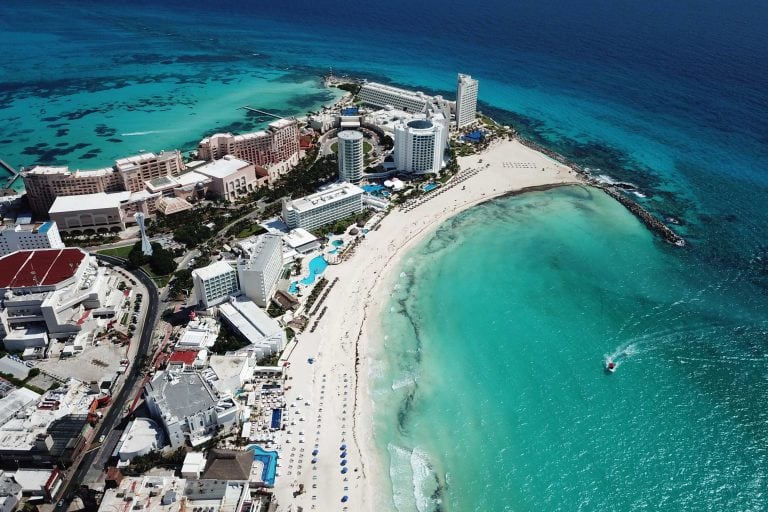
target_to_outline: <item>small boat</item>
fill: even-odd
[[[614,373],[617,367],[617,364],[610,358],[606,360],[605,369],[606,371],[610,373]]]

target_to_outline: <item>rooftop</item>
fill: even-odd
[[[206,165],[197,168],[195,172],[207,176],[214,178],[224,178],[244,168],[253,165],[245,161],[241,160],[226,154],[222,159],[216,160]]]
[[[247,269],[263,269],[267,264],[276,250],[281,253],[282,245],[282,236],[274,234],[263,234],[258,237],[250,249],[250,258],[245,258],[241,260],[241,265]]]
[[[182,363],[188,365],[192,365],[196,359],[199,351],[193,350],[186,350],[184,351],[174,351],[171,355],[168,361],[170,363]]]
[[[266,338],[281,334],[282,330],[277,322],[268,315],[253,302],[249,300],[240,297],[236,299],[220,305],[219,308],[220,314],[236,327],[251,343],[256,343]]]
[[[198,276],[200,279],[205,280],[211,279],[223,274],[231,272],[235,272],[235,269],[225,261],[216,261],[204,267],[198,268],[192,271],[193,276]]]
[[[86,255],[80,248],[66,248],[64,249],[45,249],[25,251],[18,251],[0,258],[0,288],[13,288],[37,286],[51,286],[70,278],[75,274]]]
[[[63,196],[57,196],[49,210],[49,214],[58,213],[66,213],[74,211],[105,209],[108,208],[118,208],[122,202],[128,201],[132,193],[128,191],[123,191],[119,192],[86,194],[81,195]]]
[[[214,408],[217,402],[211,391],[197,372],[175,372],[166,371],[158,373],[145,387],[151,392],[166,417],[174,417],[180,419]]]
[[[204,472],[201,476],[202,479],[225,480],[249,480],[251,467],[254,461],[252,452],[242,451],[217,449],[213,449],[208,452],[207,461],[207,466]]]
[[[355,185],[346,182],[332,185],[325,189],[307,196],[293,200],[288,205],[296,210],[301,211],[310,210],[321,204],[325,203],[334,202],[344,198],[356,195],[361,195],[365,192]]]

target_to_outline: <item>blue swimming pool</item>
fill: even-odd
[[[271,428],[274,429],[280,429],[281,427],[282,409],[277,408],[279,409],[273,409],[272,411],[271,424]]]
[[[422,189],[424,192],[428,192],[438,187],[439,185],[435,183],[429,183],[422,187]]]
[[[278,454],[278,451],[270,451],[264,450],[260,445],[251,445],[246,449],[249,451],[253,451],[255,460],[262,462],[264,468],[262,472],[261,479],[269,486],[274,486]]]
[[[364,185],[360,187],[367,193],[375,195],[385,189],[386,188],[382,185],[376,184],[367,184],[369,185]]]
[[[344,245],[344,244],[343,240],[337,239],[331,242],[332,245],[336,247],[340,247]]]
[[[298,284],[307,285],[313,284],[318,275],[322,274],[328,266],[327,262],[321,254],[309,261],[309,275],[298,281],[292,281],[288,289],[289,293],[295,294],[299,293]]]
[[[309,264],[309,275],[306,277],[300,280],[300,283],[304,285],[309,285],[313,283],[317,277],[324,272],[328,265],[327,262],[321,254],[312,259]]]

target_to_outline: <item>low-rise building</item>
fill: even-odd
[[[6,350],[23,350],[27,348],[46,346],[48,338],[62,338],[76,335],[91,325],[92,317],[111,317],[119,310],[125,298],[123,292],[117,290],[118,277],[99,265],[94,257],[77,248],[65,248],[15,252],[0,258],[0,334],[11,347]]]
[[[277,284],[282,272],[283,264],[282,250],[283,244],[280,236],[275,234],[265,234],[258,237],[252,247],[249,255],[238,259],[237,269],[240,289],[245,296],[261,307],[267,307],[272,296],[277,288]]]
[[[8,227],[4,226],[0,227],[0,257],[19,250],[27,250],[51,248],[57,249],[61,249],[65,247],[61,239],[56,222],[46,222],[42,223],[28,224],[22,225],[18,224],[12,227]]]
[[[115,453],[122,463],[129,463],[133,458],[144,455],[152,451],[157,451],[162,449],[166,445],[165,436],[161,427],[154,420],[147,418],[137,418],[131,421],[121,437],[115,449]]]
[[[300,228],[311,230],[336,221],[362,212],[363,208],[362,198],[364,191],[356,185],[344,182],[332,185],[316,193],[298,199],[283,201],[283,220],[290,229]]]
[[[178,448],[188,442],[193,446],[197,446],[212,438],[220,428],[236,426],[238,419],[238,407],[231,395],[218,394],[197,371],[176,371],[168,370],[157,373],[153,379],[144,386],[144,394],[150,414],[163,425],[171,447]]]
[[[254,164],[234,157],[230,155],[225,155],[220,159],[196,168],[195,173],[206,176],[211,179],[208,190],[218,197],[228,201],[233,201],[254,191],[258,186],[258,179]]]
[[[237,280],[237,273],[235,269],[227,263],[223,261],[218,261],[207,266],[193,270],[192,275],[197,303],[206,309],[219,304],[227,300],[231,296],[239,293],[239,288]]]
[[[252,352],[258,359],[282,352],[286,341],[285,332],[279,324],[251,301],[241,297],[236,297],[227,302],[220,305],[219,310],[220,317],[237,333],[251,344],[243,350]]]
[[[213,317],[197,316],[187,324],[187,325],[176,344],[175,349],[179,351],[187,351],[204,350],[212,347],[215,343],[219,333],[220,327],[217,321]]]

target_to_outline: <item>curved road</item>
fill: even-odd
[[[131,273],[147,288],[148,293],[147,302],[148,308],[145,316],[135,360],[132,363],[131,367],[119,392],[113,400],[109,410],[103,419],[94,437],[95,441],[114,430],[115,426],[122,420],[122,413],[134,387],[138,381],[141,367],[140,363],[150,346],[155,325],[157,321],[159,301],[157,288],[150,276],[140,268],[131,270],[125,269]],[[60,495],[64,498],[62,503],[56,506],[55,511],[65,511],[74,496],[73,492],[82,481],[100,452],[102,447],[88,451],[81,459],[77,468]],[[127,262],[120,258],[97,254],[96,256],[99,260],[119,266],[123,266]]]

